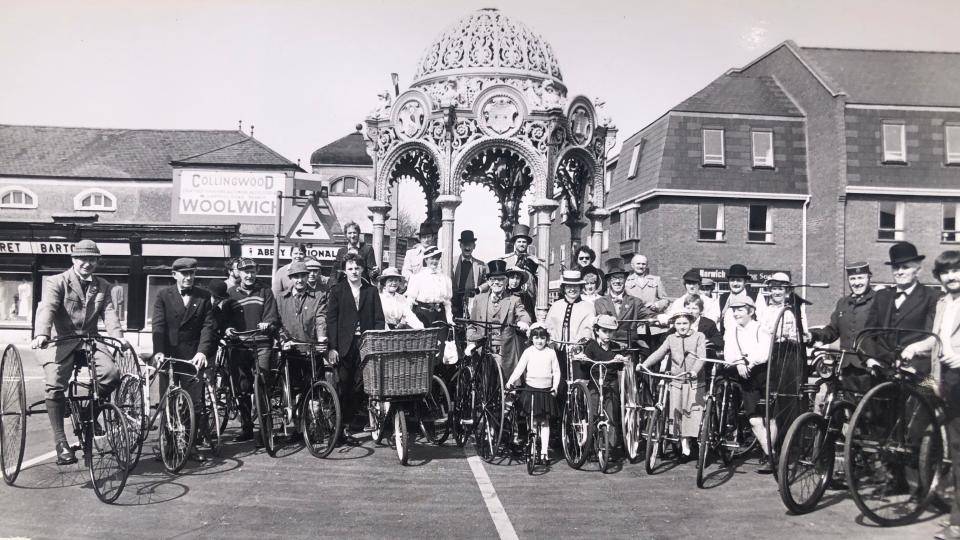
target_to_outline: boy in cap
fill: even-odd
[[[99,335],[98,321],[102,321],[109,336],[117,339],[128,346],[123,336],[120,320],[113,303],[110,284],[102,278],[94,276],[100,257],[100,251],[96,243],[90,240],[81,240],[74,246],[71,268],[59,274],[44,278],[41,300],[36,312],[36,333],[31,345],[33,349],[45,347],[55,327],[57,338],[83,334]],[[43,360],[46,392],[46,407],[54,438],[58,464],[76,463],[76,458],[67,441],[64,431],[64,418],[66,410],[65,390],[73,371],[74,362],[81,353],[79,340],[56,343],[54,358]],[[89,360],[95,363],[99,383],[105,397],[119,384],[120,376],[110,355],[99,349],[94,358]]]
[[[235,441],[248,441],[253,439],[253,426],[251,394],[253,390],[254,361],[266,376],[268,385],[272,383],[269,376],[272,365],[272,337],[279,324],[279,317],[273,292],[257,280],[258,267],[256,262],[248,258],[242,258],[237,261],[241,276],[240,284],[227,290],[231,300],[225,304],[229,322],[225,334],[228,338],[236,331],[260,330],[253,342],[256,346],[254,350],[235,349],[231,355],[231,368],[241,394],[238,398],[241,421],[241,433],[236,437]]]

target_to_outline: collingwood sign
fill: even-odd
[[[220,221],[229,223],[246,222],[269,222],[277,216],[277,203],[276,192],[284,189],[286,178],[285,174],[279,171],[261,172],[214,170],[183,169],[176,171],[174,178],[174,204],[172,210],[172,217],[208,223],[212,221]]]

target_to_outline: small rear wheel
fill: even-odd
[[[399,461],[403,465],[407,465],[409,457],[409,435],[405,411],[400,407],[396,407],[393,417],[394,441]]]
[[[792,512],[796,514],[808,513],[813,510],[827,488],[833,473],[835,450],[835,444],[828,430],[827,421],[821,416],[813,412],[807,412],[797,418],[790,427],[785,438],[778,468],[778,488],[782,502]]]
[[[115,405],[107,403],[95,403],[92,399],[90,407],[92,421],[85,427],[85,451],[88,457],[90,478],[96,495],[102,502],[109,503],[115,501],[122,491],[128,478],[131,446],[128,423],[121,412]]]
[[[26,431],[26,393],[21,358],[15,346],[11,344],[4,349],[0,365],[0,459],[3,479],[9,486],[14,483],[20,471],[24,452]]]
[[[341,422],[341,413],[339,400],[335,391],[331,385],[325,381],[318,381],[311,387],[302,400],[300,417],[301,427],[305,445],[312,456],[319,458],[325,458],[331,453],[336,444]]]
[[[194,409],[192,400],[187,391],[181,388],[172,388],[164,395],[159,404],[160,409],[159,420],[159,446],[161,460],[166,470],[172,473],[177,473],[183,468],[192,450],[196,432]]]

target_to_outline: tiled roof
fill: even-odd
[[[960,106],[960,52],[933,52],[844,49],[802,47],[799,52],[807,62],[838,91],[846,92],[850,103],[919,106]]]
[[[190,163],[201,163],[198,156],[209,153],[216,164],[253,165],[266,165],[289,168],[297,166],[240,131],[198,130],[146,130],[0,125],[0,176],[43,176],[69,178],[74,177],[114,179],[171,179],[172,173],[171,162],[193,158]]]
[[[707,86],[672,109],[673,111],[712,113],[765,115],[778,116],[803,116],[773,78],[764,76],[756,77],[740,75],[725,74],[712,82]]]
[[[367,151],[363,136],[359,130],[354,132],[314,151],[311,157],[311,165],[345,165],[372,166],[372,161]]]

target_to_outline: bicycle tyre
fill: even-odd
[[[119,385],[114,395],[114,401],[128,422],[131,439],[131,455],[130,466],[131,472],[139,462],[148,431],[148,423],[149,419],[145,411],[146,404],[143,392],[144,386],[142,381],[132,374],[123,374]]]
[[[489,457],[492,459],[498,453],[504,434],[504,427],[506,411],[503,373],[499,365],[493,357],[486,355],[483,359],[483,366],[478,373],[479,381],[478,413],[485,418],[489,437],[493,443],[493,454]]]
[[[89,408],[91,421],[85,427],[85,435],[84,450],[87,454],[88,468],[93,488],[98,499],[105,503],[112,503],[121,495],[128,477],[131,446],[128,424],[121,411],[115,405],[108,403],[97,404],[94,400],[90,400]]]
[[[201,425],[204,436],[210,447],[212,455],[219,456],[222,448],[223,440],[223,431],[221,427],[220,410],[217,403],[216,391],[211,383],[203,382],[203,399],[202,404],[203,410],[200,417],[203,420]]]
[[[533,430],[528,437],[528,443],[526,455],[526,468],[529,475],[533,475],[536,467],[537,451],[539,444],[539,437],[538,430],[531,428]]]
[[[389,410],[386,414],[382,411],[387,402],[381,402],[368,398],[368,410],[371,411],[374,419],[374,428],[370,436],[377,445],[383,445],[383,441],[388,431],[387,421],[389,420]]]
[[[626,386],[624,377],[620,377],[621,415],[621,425],[623,436],[623,444],[626,455],[630,463],[635,463],[639,455],[641,434],[640,417],[640,413],[636,404],[629,404],[625,397]]]
[[[710,455],[710,449],[714,446],[715,440],[714,431],[714,400],[712,396],[707,398],[702,418],[698,439],[698,456],[697,463],[696,484],[698,488],[703,488],[704,484],[705,473]]]
[[[265,450],[270,457],[276,457],[277,452],[277,448],[275,436],[274,421],[275,417],[271,401],[266,384],[262,374],[258,374],[255,379],[254,390],[258,421],[261,438],[261,442]]]
[[[587,450],[592,440],[593,419],[591,410],[588,404],[586,383],[582,381],[576,381],[568,388],[568,397],[563,414],[562,427],[562,437],[565,459],[571,468],[580,469],[587,460]]]
[[[226,429],[230,420],[235,418],[238,413],[237,401],[234,395],[229,372],[224,368],[218,367],[215,372],[214,381],[214,389],[216,397],[216,407],[218,411],[219,427],[219,432],[223,433]]]
[[[10,344],[5,347],[0,364],[0,433],[0,460],[4,482],[9,485],[13,485],[20,471],[25,447],[27,413],[25,382],[22,366],[22,360],[16,347]]]
[[[651,476],[654,473],[662,446],[663,422],[662,413],[658,408],[654,408],[648,417],[647,439],[646,443],[644,463],[646,473]]]
[[[408,465],[409,455],[409,435],[405,411],[400,407],[396,407],[393,415],[394,441],[399,461],[404,466]]]
[[[827,419],[816,413],[807,412],[797,418],[790,427],[785,437],[778,466],[779,492],[783,504],[794,514],[805,514],[813,510],[821,499],[829,484],[833,472],[835,453],[835,443],[829,431]]]
[[[801,388],[806,378],[806,370],[807,364],[803,346],[800,322],[795,320],[792,333],[787,324],[787,314],[795,318],[789,308],[781,306],[775,320],[773,335],[767,357],[764,396],[765,401],[764,416],[765,436],[771,462],[775,464],[779,462],[781,444],[783,440],[783,427],[788,426],[803,412],[809,410]],[[771,424],[777,427],[776,438],[772,437]]]
[[[920,477],[920,462],[934,463],[943,456],[919,456],[923,437],[938,431],[933,408],[914,387],[887,381],[873,388],[863,397],[852,416],[844,449],[845,471],[848,488],[854,501],[865,517],[882,526],[899,526],[915,520],[925,509],[929,500],[929,489],[933,479],[923,481]],[[913,486],[907,476],[906,465],[915,463],[917,467]],[[869,481],[883,476],[885,480],[877,486],[878,494],[873,493]],[[916,457],[903,458],[913,445],[917,446]],[[891,505],[885,503],[893,497],[901,497],[900,502]],[[874,504],[874,495],[879,495],[881,504]],[[892,472],[897,466],[903,466],[898,475]],[[897,511],[903,510],[893,515],[883,510]],[[890,483],[886,476],[895,476]],[[887,441],[894,438],[893,446]],[[883,421],[884,416],[891,421]]]
[[[612,426],[606,425],[603,428],[596,431],[595,441],[599,467],[601,473],[607,473],[610,463],[611,441],[610,443]]]
[[[456,445],[460,448],[464,447],[472,432],[473,424],[473,378],[471,369],[467,367],[461,367],[454,377],[454,395],[452,428]]]
[[[194,405],[189,394],[184,388],[171,388],[161,399],[159,403],[159,444],[161,461],[168,472],[176,474],[183,468],[193,448],[196,432]]]
[[[475,452],[480,458],[489,463],[495,459],[496,455],[496,450],[495,443],[492,432],[487,422],[487,416],[481,415],[477,422],[473,433],[474,437]]]
[[[317,458],[326,458],[336,446],[342,419],[339,399],[332,385],[325,381],[316,381],[304,396],[302,400],[300,413],[301,431],[305,445],[311,455]]]
[[[451,429],[451,414],[452,404],[446,385],[440,377],[433,375],[431,384],[430,391],[419,404],[421,408],[420,427],[425,437],[434,444],[440,446],[448,439]],[[426,420],[422,417],[427,416]]]

